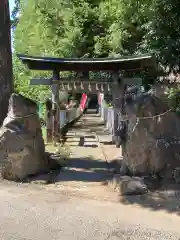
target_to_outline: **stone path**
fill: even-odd
[[[111,137],[105,129],[103,124],[97,114],[86,114],[70,129],[67,135],[66,145],[68,145],[70,149],[71,155],[70,159],[68,160],[68,164],[60,174],[56,178],[55,182],[59,187],[70,188],[76,190],[78,189],[78,192],[83,192],[92,196],[94,195],[98,198],[98,194],[101,198],[109,196],[108,191],[112,196],[112,191],[105,185],[106,181],[112,177],[112,173],[108,169],[113,159],[117,158],[120,153],[120,150],[110,143]]]
[[[97,198],[111,200],[118,200],[117,193],[114,193],[114,191],[108,187],[106,183],[108,179],[112,178],[112,172],[110,168],[114,168],[113,160],[117,158],[120,154],[120,150],[110,143],[111,137],[105,128],[100,118],[97,114],[86,114],[68,131],[67,135],[66,144],[71,152],[70,157],[67,161],[67,165],[58,173],[53,176],[53,183],[46,186],[49,189],[60,190],[65,192],[69,191],[69,194],[77,195],[80,194],[84,197]],[[47,175],[40,176],[35,180],[40,180],[47,179]]]
[[[54,175],[53,176],[53,180],[50,184],[46,179],[50,178],[46,175],[41,175],[35,178],[32,183],[48,182],[48,184],[40,184],[35,186],[57,193],[62,193],[69,196],[112,202],[120,202],[124,204],[138,206],[145,208],[155,209],[155,211],[160,210],[165,210],[169,212],[175,212],[180,214],[179,196],[170,196],[177,193],[165,192],[150,192],[146,195],[132,196],[121,196],[106,184],[107,180],[111,179],[113,174],[110,168],[115,168],[113,160],[120,156],[120,150],[110,143],[112,137],[108,134],[98,116],[94,114],[86,114],[68,131],[66,144],[69,148],[71,152],[70,159],[67,160],[67,166],[62,170]]]

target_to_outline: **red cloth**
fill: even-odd
[[[83,92],[80,104],[80,110],[83,111],[86,105],[87,99],[87,95],[84,93]]]

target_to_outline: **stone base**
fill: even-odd
[[[112,178],[108,183],[109,186],[122,195],[139,195],[144,194],[148,192],[148,188],[144,181],[144,178],[136,177],[122,176],[119,174],[117,174],[113,176],[113,180]]]

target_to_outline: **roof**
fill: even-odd
[[[18,54],[18,58],[25,64],[26,64],[29,69],[34,70],[47,70],[70,71],[104,71],[119,70],[123,70],[138,71],[143,69],[144,68],[155,68],[156,65],[154,57],[150,55],[132,56],[128,56],[120,58],[63,58],[41,57],[36,57]]]

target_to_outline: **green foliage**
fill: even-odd
[[[13,65],[14,81],[14,85],[15,91],[21,94],[38,102],[40,101],[44,101],[43,96],[45,96],[45,98],[49,97],[50,93],[50,89],[48,87],[44,86],[30,86],[29,83],[30,79],[37,74],[38,74],[39,77],[44,76],[48,76],[48,73],[33,72],[28,70],[17,58],[15,54],[13,54]]]
[[[180,3],[178,0],[103,0],[55,0],[51,1],[47,0],[16,0],[16,5],[12,15],[15,27],[14,36],[14,54],[20,53],[39,56],[70,57],[100,57],[115,56],[131,54],[138,54],[146,52],[151,52],[156,54],[163,65],[169,67],[169,70],[176,70],[180,63],[180,27],[179,23],[180,17],[179,11]],[[31,73],[13,56],[15,85],[17,91],[38,101],[40,98],[40,92],[45,95],[50,93],[48,88],[40,87],[29,87],[29,80],[31,76],[46,76],[50,73],[38,72]]]
[[[180,17],[179,10],[180,6],[180,2],[177,0],[171,1],[173,0],[154,0],[152,6],[152,10],[153,8],[151,19],[149,19],[149,26],[148,24],[149,31],[146,35],[146,41],[147,39],[149,49],[153,49],[156,54],[163,65],[168,67],[170,71],[175,70],[175,71],[179,69],[180,61],[179,57],[180,53],[180,24],[179,26]]]
[[[61,0],[47,1],[49,0],[29,0],[24,3],[23,0],[20,5],[20,16],[18,25],[15,32],[15,42],[14,46],[17,52],[25,53],[33,55],[44,55],[68,57],[91,57],[96,56],[100,57],[110,55],[134,53],[138,51],[146,31],[144,26],[148,21],[149,9],[152,0],[148,1],[111,0],[107,1],[99,0],[79,0],[81,1],[71,0],[67,1]]]
[[[180,89],[178,88],[170,88],[168,94],[169,102],[170,106],[174,112],[175,110],[179,115],[180,113]]]

